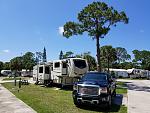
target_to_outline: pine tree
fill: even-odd
[[[60,61],[62,58],[63,60],[63,54],[62,49],[59,56]]]
[[[46,51],[45,47],[44,46],[43,55],[43,62],[47,62]]]

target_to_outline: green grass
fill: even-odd
[[[29,84],[31,85],[22,85],[22,86],[19,92],[16,90],[18,89],[17,86],[15,91],[14,88],[14,83],[4,83],[3,86],[4,86],[8,89],[14,94],[16,95],[16,97],[20,99],[30,106],[36,111],[39,113],[109,113],[107,112],[116,113],[127,113],[127,108],[124,106],[113,105],[111,110],[109,111],[108,111],[103,108],[103,110],[102,110],[95,108],[91,107],[93,108],[88,107],[82,108],[77,108],[73,103],[72,95],[72,91],[60,90],[55,90],[55,88],[48,88],[42,87],[35,85]]]
[[[127,94],[127,87],[125,83],[123,82],[117,82],[117,89],[116,90],[117,94]]]

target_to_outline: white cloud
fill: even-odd
[[[3,53],[10,53],[10,50],[2,50]]]
[[[62,26],[58,28],[60,36],[61,35],[63,35],[64,29]]]

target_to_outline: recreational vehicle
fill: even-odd
[[[43,84],[48,84],[51,79],[51,75],[50,70],[51,66],[50,65],[46,63],[41,63],[43,64],[39,64],[33,67],[33,81],[36,81],[36,84],[40,84],[38,83]]]
[[[140,77],[143,78],[147,78],[149,74],[149,71],[147,70],[141,70],[141,72]]]
[[[21,74],[21,76],[26,77],[32,77],[33,75],[33,71],[32,70],[30,71],[31,70],[22,69]]]
[[[42,64],[41,64],[34,66],[33,71],[33,80],[35,80],[37,82],[41,82],[43,84],[51,82],[49,83],[55,83],[63,85],[61,86],[66,85],[73,85],[74,82],[78,81],[78,79],[88,71],[88,65],[86,60],[81,58],[69,58],[67,59],[57,60]]]
[[[144,78],[148,77],[149,71],[148,70],[136,69],[132,68],[134,69],[128,69],[127,71],[128,73],[130,78]]]
[[[124,69],[110,69],[111,74],[113,71],[115,75],[115,76],[121,78],[127,78],[128,76],[128,74],[126,70]]]
[[[150,80],[150,71],[148,71],[148,74],[147,79]]]
[[[1,70],[1,74],[4,76],[7,76],[11,74],[12,73],[11,70]]]

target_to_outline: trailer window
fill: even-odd
[[[74,65],[79,68],[81,69],[86,68],[86,64],[85,60],[72,60],[74,61]]]
[[[43,67],[39,67],[39,73],[43,73]]]
[[[54,66],[55,68],[59,68],[60,66],[60,62],[56,62]]]
[[[45,67],[45,74],[49,74],[50,72],[50,68],[49,67]]]

